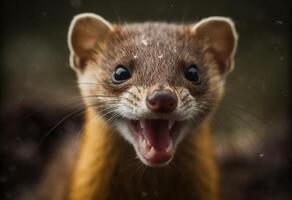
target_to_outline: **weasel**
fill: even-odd
[[[77,158],[72,171],[66,194],[67,200],[150,199],[170,200],[175,199],[193,199],[214,200],[219,198],[218,174],[213,155],[209,124],[211,118],[223,95],[226,76],[233,68],[234,58],[238,37],[232,20],[224,17],[209,17],[195,23],[185,24],[176,24],[160,22],[154,22],[123,24],[112,24],[96,14],[87,13],[76,16],[72,21],[69,29],[68,40],[70,51],[70,63],[77,75],[81,93],[87,108],[86,119]]]

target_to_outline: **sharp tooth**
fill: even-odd
[[[144,139],[146,140],[146,144],[149,146],[151,146],[149,140],[148,139]]]
[[[173,149],[173,145],[172,140],[169,144],[169,145],[166,150],[166,151],[168,154],[172,154]]]
[[[152,146],[150,150],[147,155],[149,156],[147,157],[153,157],[154,156],[156,152],[153,146]]]
[[[146,140],[144,139],[142,139],[142,145],[145,150],[147,147]]]
[[[175,120],[169,120],[168,123],[168,129],[170,130],[173,126],[175,124]]]
[[[140,122],[140,127],[143,129],[145,126],[145,119],[141,119]]]
[[[143,149],[147,152],[151,151],[150,150],[150,145],[147,143],[149,143],[147,139],[143,138],[141,141]]]

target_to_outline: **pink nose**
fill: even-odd
[[[146,101],[147,106],[151,111],[156,112],[166,113],[171,112],[176,108],[177,104],[177,98],[175,94],[168,90],[155,90],[153,93],[147,96]]]

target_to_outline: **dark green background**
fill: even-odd
[[[284,114],[289,97],[288,83],[289,75],[288,71],[289,51],[289,5],[283,1],[237,1],[233,0],[219,1],[168,1],[164,0],[156,1],[116,1],[112,0],[106,1],[90,1],[73,0],[69,1],[6,1],[2,7],[3,23],[2,28],[3,44],[2,62],[4,77],[4,93],[11,103],[16,103],[20,97],[23,101],[56,99],[59,95],[63,96],[67,92],[75,93],[65,80],[74,80],[73,72],[68,68],[68,51],[66,41],[67,31],[70,21],[74,15],[83,12],[94,12],[113,22],[130,22],[156,20],[182,23],[187,22],[194,22],[202,18],[215,15],[231,17],[235,22],[240,37],[236,63],[236,68],[229,78],[227,94],[233,95],[232,102],[245,104],[250,102],[249,110],[260,109],[258,105],[268,108],[266,115],[273,118],[275,114],[279,115]]]
[[[228,188],[230,198],[239,197],[243,199],[270,199],[280,198],[284,199],[289,196],[286,183],[285,174],[289,155],[285,148],[289,144],[281,142],[287,140],[290,126],[289,103],[291,99],[290,84],[291,77],[290,62],[290,30],[291,22],[289,14],[291,8],[288,1],[238,1],[234,0],[214,1],[193,1],[189,0],[173,1],[162,0],[138,1],[123,0],[93,1],[72,0],[60,1],[7,1],[1,1],[1,86],[2,92],[1,109],[2,143],[17,140],[6,130],[11,130],[7,124],[18,127],[22,116],[36,112],[38,107],[65,107],[68,98],[79,95],[75,82],[74,72],[69,67],[68,58],[69,54],[66,41],[68,26],[73,16],[83,12],[94,12],[113,22],[123,22],[164,21],[181,23],[188,22],[194,22],[207,16],[226,16],[233,19],[239,34],[239,42],[235,70],[228,77],[225,99],[214,119],[215,136],[219,138],[219,147],[227,149],[226,152],[238,152],[229,157],[224,154],[219,160],[223,159],[246,161],[243,165],[253,162],[245,168],[236,168],[234,174],[225,173],[230,176],[230,181],[225,181],[225,185],[235,185],[234,189]],[[260,178],[266,177],[263,182],[268,182],[271,176],[271,186],[264,187],[260,184],[255,186],[242,177],[242,173],[247,173],[246,177],[253,177],[252,173],[259,174]],[[4,196],[15,196],[7,191],[25,181],[9,181],[9,177],[15,177],[1,174],[0,180],[6,180],[5,184],[9,186]],[[276,160],[279,167],[261,174],[261,169]],[[258,187],[260,192],[251,193],[252,197],[247,195],[248,187]],[[54,125],[45,114],[44,121],[50,121],[41,134]],[[262,153],[265,160],[258,164],[257,160]],[[3,147],[4,156],[10,155],[8,150]],[[27,133],[25,141],[17,143],[21,145],[30,139]],[[30,107],[29,111],[19,112],[24,107]],[[223,170],[228,171],[230,166],[222,165]],[[21,118],[11,119],[11,115],[19,115]],[[278,145],[270,147],[275,141],[280,141]],[[269,156],[264,149],[272,150]],[[243,186],[239,183],[248,182]],[[20,129],[15,131],[25,133]],[[273,194],[267,193],[268,189]],[[24,170],[32,170],[28,167]]]

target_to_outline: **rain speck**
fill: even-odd
[[[8,179],[5,175],[4,175],[0,177],[0,182],[2,183],[6,183]]]
[[[141,41],[144,46],[147,46],[148,45],[147,40],[143,39]]]
[[[76,9],[80,8],[82,4],[82,0],[70,0],[70,3],[72,7]]]
[[[134,54],[133,57],[135,59],[137,59],[137,54]]]
[[[140,194],[144,197],[148,195],[147,194],[146,192],[142,192],[142,194]]]
[[[263,156],[264,158],[264,154],[263,154],[258,155],[262,158]]]
[[[164,58],[163,57],[163,54],[162,54],[157,57],[160,59]]]

